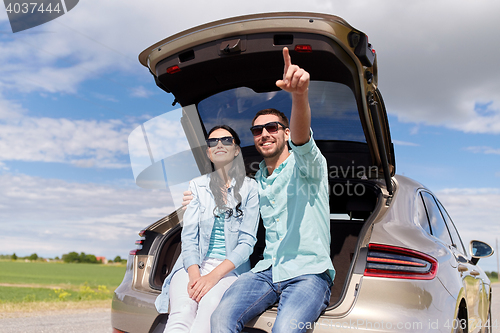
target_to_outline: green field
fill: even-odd
[[[6,303],[11,302],[15,303],[38,302],[67,301],[103,300],[111,299],[112,295],[112,292],[104,286],[99,287],[96,289],[83,284],[79,289],[75,290],[71,289],[57,289],[43,288],[21,287],[8,287],[0,286],[0,303]]]
[[[125,266],[116,266],[96,264],[77,264],[55,263],[32,262],[14,261],[0,261],[0,283],[19,284],[66,285],[78,286],[86,283],[90,286],[106,285],[109,288],[116,288],[122,281],[125,271]]]
[[[13,303],[67,301],[103,300],[112,298],[112,292],[122,281],[125,271],[125,265],[117,266],[94,264],[76,264],[54,263],[11,261],[0,261],[0,285],[0,303]]]
[[[26,288],[8,287],[4,287],[0,286],[0,298],[2,302],[21,302],[42,301],[57,300],[58,296],[53,289],[43,288]]]

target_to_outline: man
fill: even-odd
[[[278,87],[292,94],[292,104],[290,128],[286,116],[277,110],[269,109],[259,111],[254,118],[251,129],[254,136],[255,147],[264,159],[255,177],[259,185],[260,211],[266,231],[266,246],[263,259],[249,272],[244,274],[228,289],[211,318],[211,333],[240,332],[248,321],[263,312],[278,301],[278,313],[272,331],[276,333],[303,332],[312,325],[329,303],[330,291],[335,272],[330,257],[330,238],[327,163],[312,138],[311,123],[311,113],[308,99],[309,73],[297,66],[292,64],[288,49],[284,47],[283,54],[285,65],[283,79],[276,82]],[[288,141],[291,151],[287,147]]]

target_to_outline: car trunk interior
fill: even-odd
[[[330,306],[334,306],[340,304],[344,287],[348,281],[348,275],[353,263],[360,233],[377,205],[378,199],[381,194],[379,187],[372,182],[367,180],[330,178],[330,209],[331,257],[336,273],[331,295]],[[181,228],[179,223],[164,235],[158,248],[154,267],[151,275],[150,284],[153,289],[160,290],[164,279],[170,272],[181,251]],[[250,259],[252,267],[261,259],[265,246],[265,230],[261,221],[258,231],[256,244]]]

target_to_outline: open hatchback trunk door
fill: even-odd
[[[254,147],[249,127],[256,112],[262,109],[273,107],[290,116],[291,100],[290,95],[276,87],[275,82],[282,77],[283,65],[282,48],[288,47],[293,62],[306,70],[312,75],[309,94],[312,113],[312,128],[316,142],[327,159],[331,178],[350,179],[384,179],[388,192],[392,194],[391,178],[395,171],[395,161],[385,108],[377,86],[377,68],[376,55],[365,34],[353,28],[340,18],[328,15],[300,13],[273,13],[238,17],[206,24],[177,34],[159,42],[145,50],[139,56],[139,61],[151,71],[158,86],[165,91],[174,95],[176,102],[183,108],[162,117],[179,123],[175,128],[183,130],[184,142],[178,149],[156,154],[150,147],[170,145],[168,141],[161,141],[165,136],[155,137],[161,126],[148,131],[145,125],[135,136],[135,147],[147,147],[149,156],[143,155],[146,161],[134,166],[134,152],[141,149],[130,149],[137,184],[144,187],[158,187],[151,180],[167,181],[167,185],[178,184],[211,171],[205,157],[205,133],[215,125],[226,124],[235,129],[241,137],[243,153],[248,175],[255,173],[261,160]]]

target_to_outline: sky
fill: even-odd
[[[433,191],[448,210],[466,244],[473,239],[483,240],[494,246],[500,235],[500,68],[497,63],[500,45],[495,37],[500,28],[500,2],[493,0],[464,1],[439,0],[399,1],[395,0],[361,1],[282,0],[241,2],[225,0],[175,2],[171,1],[85,0],[63,16],[40,26],[13,34],[4,8],[0,8],[0,229],[0,254],[29,255],[34,252],[43,257],[55,257],[73,251],[89,253],[110,258],[127,256],[137,238],[137,232],[169,213],[173,207],[166,191],[141,189],[135,184],[128,154],[127,138],[135,127],[172,109],[173,97],[157,88],[151,75],[137,60],[139,53],[151,45],[173,34],[200,24],[233,16],[276,11],[304,11],[337,15],[367,34],[377,53],[379,84],[386,106],[395,149],[397,173],[417,180]],[[479,261],[486,271],[498,270],[495,256]]]

